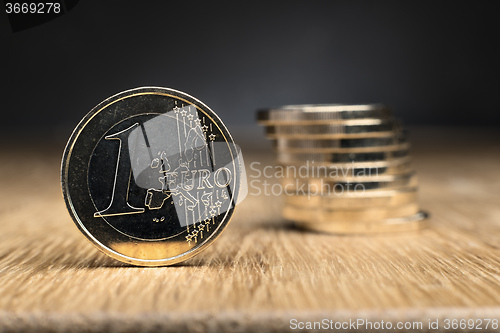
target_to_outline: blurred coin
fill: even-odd
[[[398,135],[399,125],[392,121],[383,121],[378,124],[368,125],[347,125],[331,124],[303,125],[299,124],[295,125],[265,126],[266,134],[269,138],[303,138],[307,139],[320,138],[360,138],[381,137],[386,136],[391,133]]]
[[[293,139],[279,138],[272,140],[275,149],[280,152],[297,152],[308,151],[312,149],[316,151],[321,151],[325,150],[338,153],[347,152],[365,152],[395,150],[401,149],[398,147],[404,147],[409,148],[409,144],[404,136],[391,136],[386,137],[372,138],[344,139]]]
[[[403,217],[376,221],[365,222],[355,221],[323,222],[317,222],[313,223],[296,221],[295,223],[297,227],[307,230],[329,233],[340,234],[368,234],[394,232],[417,231],[427,226],[425,219],[429,216],[427,213],[420,211],[415,214]]]
[[[353,163],[372,162],[387,161],[402,158],[409,156],[409,152],[408,149],[402,149],[394,151],[383,151],[364,153],[334,153],[320,152],[316,153],[312,148],[309,153],[299,153],[279,152],[278,157],[279,161],[285,163],[296,162],[313,161],[316,163],[340,163],[338,164]]]
[[[399,127],[386,124],[381,125],[359,126],[353,126],[334,129],[335,125],[315,125],[307,126],[291,125],[286,127],[282,126],[278,127],[266,127],[266,137],[270,139],[304,139],[308,140],[327,139],[349,139],[372,138],[378,138],[402,135]],[[327,127],[333,127],[330,129]]]
[[[336,209],[328,208],[306,208],[299,206],[285,205],[283,212],[284,217],[293,221],[314,224],[318,223],[361,222],[374,222],[388,219],[414,215],[419,212],[418,204],[414,202],[397,206],[383,207],[351,208],[353,209],[341,208]]]
[[[285,195],[285,202],[286,205],[308,208],[329,208],[334,209],[345,208],[349,209],[358,208],[383,207],[388,207],[397,206],[414,202],[417,202],[417,187],[407,187],[401,189],[381,191],[366,193],[363,195],[354,195],[344,194],[338,195],[334,194],[330,195],[304,195]]]
[[[313,161],[306,161],[282,162],[278,161],[277,167],[281,177],[293,175],[304,178],[305,177],[345,177],[350,176],[354,177],[388,175],[405,173],[413,170],[411,166],[411,159],[407,157],[387,161],[371,162],[334,163],[317,163]]]
[[[302,125],[306,126],[313,125],[327,125],[350,126],[358,126],[375,125],[383,123],[384,120],[380,118],[359,118],[355,119],[319,119],[297,120],[291,120],[271,121],[261,122],[260,124],[267,126],[277,126],[298,125]]]
[[[353,233],[380,232],[418,229],[427,215],[418,211],[417,192],[418,179],[412,167],[409,151],[410,145],[406,139],[406,134],[398,122],[394,120],[388,108],[381,104],[361,105],[318,104],[320,105],[292,105],[259,110],[257,114],[257,122],[265,127],[266,137],[272,140],[277,156],[276,177],[281,178],[285,200],[284,216],[305,229],[330,232]]]
[[[266,125],[278,124],[305,121],[318,122],[332,120],[345,120],[367,118],[375,118],[380,119],[389,117],[391,113],[389,109],[383,105],[378,104],[366,105],[352,105],[330,104],[321,104],[317,105],[292,105],[275,108],[264,109],[257,111],[257,120],[259,124]]]
[[[370,191],[384,189],[395,189],[407,187],[416,187],[418,184],[417,177],[415,172],[390,176],[370,177],[332,178],[295,178],[287,177],[282,179],[282,186],[291,193],[298,193],[298,191],[304,189],[311,192],[312,191],[326,195],[341,195],[345,193],[354,192],[361,193],[366,191]]]
[[[411,147],[409,143],[404,143],[400,144],[383,146],[361,147],[353,148],[318,147],[300,148],[276,148],[277,154],[286,153],[296,154],[313,153],[318,153],[341,154],[366,153],[375,153],[383,151],[386,152],[392,152],[402,150],[407,150]]]

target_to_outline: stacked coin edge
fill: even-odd
[[[416,173],[411,165],[410,146],[402,126],[393,118],[391,110],[382,104],[353,105],[333,104],[318,104],[314,105],[293,105],[257,110],[257,122],[265,128],[266,137],[272,141],[277,155],[277,164],[285,170],[292,168],[305,168],[309,170],[305,177],[297,177],[297,173],[284,176],[280,185],[293,191],[284,191],[285,195],[284,217],[304,229],[332,233],[371,233],[418,230],[423,227],[428,214],[420,210],[417,199],[418,183]]]

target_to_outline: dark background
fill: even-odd
[[[13,33],[4,9],[0,14],[1,67],[0,130],[3,136],[10,138],[53,138],[65,140],[82,117],[102,100],[123,90],[148,85],[171,87],[197,97],[217,112],[229,128],[243,128],[261,133],[254,120],[254,111],[261,107],[300,103],[359,103],[382,102],[393,107],[396,115],[409,125],[497,126],[500,120],[499,20],[494,1],[445,2],[327,1],[224,2],[148,1],[83,1],[64,15],[41,25]]]

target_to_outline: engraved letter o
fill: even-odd
[[[220,167],[214,174],[214,181],[217,186],[222,188],[223,187],[227,187],[231,181],[232,180],[232,176],[231,172],[228,168],[224,167]],[[219,181],[219,175],[222,170],[224,170],[227,175],[227,177],[226,182],[221,184]],[[224,178],[226,178],[225,176]]]

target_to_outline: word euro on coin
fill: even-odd
[[[80,231],[99,249],[113,258],[132,264],[146,266],[170,265],[190,258],[202,251],[218,237],[229,222],[236,205],[240,189],[243,164],[239,149],[234,143],[229,132],[216,114],[202,102],[182,92],[166,88],[144,87],[122,92],[103,101],[87,114],[78,125],[71,136],[64,152],[61,169],[61,178],[63,195],[70,214]]]

